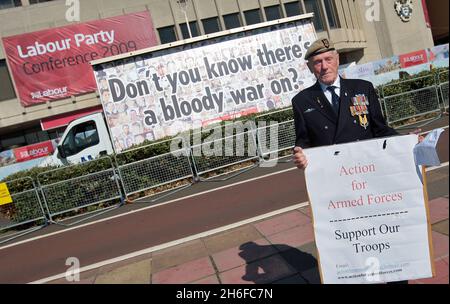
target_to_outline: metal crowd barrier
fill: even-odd
[[[388,97],[395,95],[409,92],[417,90],[436,85],[436,80],[434,75],[430,74],[425,76],[413,78],[382,85],[381,88],[381,95],[383,98]],[[414,89],[410,91],[403,91],[405,84],[409,84],[405,86],[409,88],[411,87]],[[392,88],[389,91],[388,88]]]
[[[270,124],[257,128],[257,135],[258,147],[261,161],[265,161],[268,156],[270,161],[284,157],[279,153],[291,149],[295,146],[295,131],[294,120],[288,120],[290,121],[283,122],[276,124]]]
[[[255,167],[259,164],[255,163],[243,167],[239,165],[245,162],[254,161],[259,159],[257,148],[255,130],[251,129],[246,132],[242,132],[234,135],[226,136],[221,138],[208,141],[191,146],[191,150],[194,169],[200,180],[205,181],[211,178],[215,178],[222,175],[240,171],[238,174],[243,173],[245,171]],[[239,167],[229,171],[220,173],[221,169],[230,168],[228,167],[235,166]],[[203,178],[207,174],[212,175],[214,171],[214,177]],[[235,175],[227,177],[226,179],[234,177]],[[220,181],[216,179],[213,181]]]
[[[50,218],[50,222],[61,224],[63,220],[71,219],[80,215],[69,215],[60,220],[56,220],[55,217],[78,211],[79,209],[108,202],[119,201],[113,206],[100,206],[95,210],[82,213],[83,219],[70,224],[73,225],[92,217],[93,216],[86,217],[87,214],[95,213],[94,216],[108,211],[114,208],[120,207],[123,203],[123,198],[120,189],[118,177],[110,157],[102,157],[102,158],[79,164],[60,168],[44,172],[38,175],[37,180],[43,196],[46,208]],[[69,224],[62,224],[68,226]]]
[[[289,107],[288,107],[277,110],[267,113],[256,116],[255,120],[257,123],[261,121],[267,121],[266,117],[270,116],[270,121],[274,121],[283,122],[276,119],[278,114],[281,115],[283,114],[286,115],[290,116],[291,119],[293,119],[293,110],[291,106]]]
[[[389,124],[395,123],[411,119],[424,115],[441,111],[438,92],[436,86],[430,86],[428,87],[403,93],[388,96],[384,98],[384,103],[386,114],[386,119]]]
[[[6,231],[3,236],[0,237],[0,244],[11,240],[37,230],[45,226],[47,223],[44,210],[40,200],[38,190],[33,180],[29,177],[26,177],[5,182],[13,202],[1,205],[0,206],[0,232]],[[33,225],[33,227],[24,230],[16,231],[12,231],[16,228],[22,227],[28,224]],[[35,225],[41,221],[41,225]]]
[[[190,158],[190,149],[180,149],[178,150],[132,162],[117,166],[125,192],[125,196],[141,192],[184,180],[190,178],[194,179],[194,175],[189,158]],[[181,185],[168,189],[173,192],[175,190],[181,190],[193,184],[191,183],[185,185]],[[157,198],[161,199],[162,197]]]
[[[439,86],[439,90],[441,95],[441,99],[443,103],[443,108],[444,110],[449,108],[449,81],[442,83]]]
[[[442,108],[444,111],[448,109],[448,90],[449,78],[449,74],[448,70],[445,70],[436,75],[436,84],[437,84],[441,99],[442,104]]]

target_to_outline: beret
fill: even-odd
[[[316,55],[330,51],[335,50],[334,44],[330,41],[327,39],[318,39],[311,44],[307,50],[306,54],[305,55],[305,60],[307,60],[311,57]]]

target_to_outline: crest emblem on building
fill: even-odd
[[[399,0],[395,2],[395,9],[398,15],[403,22],[409,22],[412,16],[413,8],[412,0]]]

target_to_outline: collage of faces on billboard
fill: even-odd
[[[113,139],[116,153],[147,140],[151,141],[174,135],[190,129],[197,129],[225,120],[233,119],[241,116],[290,106],[292,97],[301,90],[313,84],[315,79],[308,69],[304,57],[307,47],[317,38],[313,26],[309,20],[301,20],[259,29],[250,32],[242,32],[167,49],[158,50],[133,57],[105,63],[94,66],[95,74],[102,104]]]

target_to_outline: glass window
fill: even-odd
[[[215,17],[211,18],[203,19],[202,21],[205,33],[206,34],[215,33],[213,32],[218,32],[221,30],[218,17]]]
[[[298,1],[296,1],[287,3],[284,4],[286,12],[286,16],[289,17],[298,15],[302,14],[302,10],[300,5]]]
[[[5,59],[1,60],[0,61],[0,100],[4,100],[13,99],[16,97],[12,82],[7,68],[6,61]]]
[[[31,144],[38,143],[39,141],[38,137],[37,132],[34,132],[30,133],[26,133],[25,136],[26,142],[28,145]]]
[[[48,140],[48,135],[46,131],[42,131],[40,126],[34,126],[36,127],[29,128],[23,131],[24,136],[25,136],[27,146],[28,145],[33,144],[44,141]]]
[[[318,3],[316,0],[304,0],[305,8],[308,13],[314,13],[313,23],[316,31],[323,31],[324,29],[323,24],[322,17]]]
[[[262,21],[261,18],[260,10],[259,9],[255,9],[253,10],[249,10],[244,12],[245,20],[246,20],[246,24],[249,25],[260,23]]]
[[[193,22],[189,22],[189,26],[191,31],[192,37],[200,36],[199,35],[199,33],[197,23],[196,21],[191,21]],[[181,25],[180,23],[181,32],[182,30],[183,39],[188,39],[189,37],[190,39],[188,30],[186,24],[187,23],[182,23]]]
[[[62,127],[60,128],[54,129],[47,131],[49,138],[53,140],[54,139],[58,139],[63,135],[65,128],[66,127]]]
[[[279,5],[275,5],[273,6],[269,6],[264,8],[266,16],[266,20],[269,21],[276,20],[281,18],[280,6]]]
[[[54,1],[52,0],[29,0],[30,5],[31,4],[35,4],[40,3]]]
[[[0,146],[4,147],[8,147],[15,146],[13,147],[25,146],[42,142],[49,140],[51,138],[48,131],[42,131],[40,125],[36,125],[36,126],[21,130],[20,132],[5,135],[1,135]]]
[[[230,29],[235,28],[242,26],[241,19],[240,21],[239,13],[235,13],[231,14],[228,14],[223,16],[226,29]]]
[[[21,1],[19,0],[0,0],[0,9],[5,9],[15,7],[21,6]]]
[[[177,40],[174,26],[170,26],[166,27],[158,28],[158,31],[161,43],[162,44],[173,42]]]
[[[75,154],[87,148],[95,145],[99,143],[99,138],[97,129],[94,121],[89,121],[76,126],[70,130],[62,145],[67,157]]]
[[[48,133],[45,131],[39,131],[38,133],[37,131],[38,141],[41,142],[50,140]]]
[[[328,22],[329,22],[330,28],[335,28],[339,27],[337,21],[336,12],[333,0],[324,0],[325,8],[327,16]]]
[[[16,135],[9,136],[11,137],[1,139],[1,144],[2,148],[6,150],[16,147],[24,146],[27,145],[24,135],[20,134],[16,134]]]

